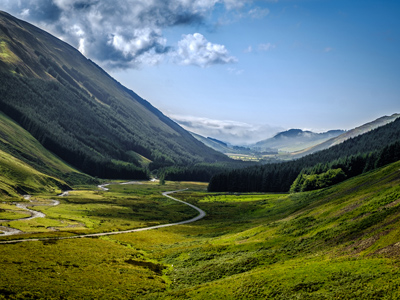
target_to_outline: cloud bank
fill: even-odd
[[[216,6],[224,7],[227,11],[243,9],[250,0],[148,0],[21,0],[1,0],[0,9],[8,12],[35,24],[47,30],[71,44],[87,56],[98,61],[108,68],[134,68],[144,65],[155,65],[167,59],[182,65],[194,65],[202,67],[206,67],[217,64],[229,64],[234,63],[238,60],[227,52],[226,46],[210,42],[201,33],[195,33],[184,35],[177,45],[168,45],[167,41],[163,34],[163,30],[176,26],[203,25]],[[249,13],[252,17],[259,17],[269,13],[265,10],[252,9]]]
[[[273,136],[278,132],[285,130],[283,127],[276,127],[264,124],[251,124],[228,120],[217,120],[191,116],[171,115],[169,116],[187,130],[201,135],[205,137],[212,137],[229,143],[235,145],[248,145]]]

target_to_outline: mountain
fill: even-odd
[[[0,112],[0,197],[8,197],[19,198],[21,194],[28,194],[42,192],[59,192],[64,189],[71,189],[69,184],[93,181],[93,179],[86,175],[79,172],[66,164],[53,154],[45,149],[36,139],[12,120]],[[67,182],[63,180],[67,178]]]
[[[394,114],[390,116],[384,116],[355,128],[323,142],[300,151],[295,152],[290,155],[292,159],[299,158],[331,147],[342,143],[347,140],[366,133],[379,127],[383,126],[396,120],[400,115],[400,114]]]
[[[26,163],[1,150],[0,151],[0,195],[3,199],[5,197],[20,198],[20,195],[42,192],[58,193],[62,190],[67,190],[71,189],[66,182],[55,177],[50,176],[38,171]]]
[[[0,110],[17,122],[28,131],[45,147],[70,164],[91,175],[106,178],[147,178],[147,172],[144,167],[149,164],[150,170],[165,166],[230,161],[226,156],[205,146],[177,124],[167,117],[145,100],[116,81],[97,65],[74,48],[44,31],[28,23],[15,18],[4,12],[0,12],[0,92]]]
[[[198,140],[199,141],[211,148],[222,153],[228,153],[232,150],[228,145],[227,143],[220,141],[219,140],[207,137],[207,138],[195,133],[191,132],[190,132],[192,136]]]
[[[400,117],[394,121],[358,136],[347,140],[342,143],[295,160],[280,163],[268,164],[252,167],[227,171],[213,176],[209,183],[208,190],[214,192],[288,192],[296,179],[299,178],[301,185],[306,180],[310,187],[301,186],[301,190],[307,190],[329,185],[345,178],[350,178],[375,169],[390,163],[400,160]]]
[[[256,153],[255,152],[249,148],[241,146],[234,146],[228,143],[219,140],[214,138],[208,137],[207,138],[195,133],[191,132],[192,136],[207,146],[217,151],[228,155],[229,154],[248,154],[252,155]],[[265,151],[269,150],[269,151],[273,152],[273,150],[269,149],[265,149]]]
[[[69,185],[93,183],[98,182],[93,178],[80,172],[64,162],[58,157],[46,149],[28,132],[15,122],[1,112],[0,113],[0,167],[1,171],[0,178],[0,194],[14,196],[19,193],[25,194],[47,190],[46,185],[50,190],[59,189],[71,189]]]
[[[260,141],[250,147],[255,150],[263,151],[267,149],[275,149],[281,151],[287,152],[291,152],[301,150],[306,148],[323,142],[327,140],[342,134],[346,131],[340,130],[332,130],[327,132],[321,133],[316,133],[309,131],[304,131],[300,129],[290,129],[290,130],[278,133],[274,137],[264,140]]]

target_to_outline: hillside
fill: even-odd
[[[292,152],[304,149],[321,143],[342,134],[344,134],[344,130],[333,130],[321,133],[317,133],[309,131],[304,131],[300,129],[290,129],[290,130],[278,133],[274,137],[264,140],[260,141],[250,147],[254,150],[263,151],[266,149],[274,149],[285,152]]]
[[[199,141],[211,148],[219,152],[224,153],[228,153],[233,150],[227,145],[229,144],[213,139],[204,137],[198,134],[191,132],[191,135]]]
[[[43,192],[58,193],[62,190],[67,190],[71,189],[66,182],[51,176],[42,173],[36,170],[24,162],[1,150],[0,151],[0,196],[3,200],[7,198],[21,198],[21,195]]]
[[[0,103],[1,110],[27,130],[45,147],[70,164],[91,175],[107,178],[146,178],[149,174],[141,167],[151,161],[150,169],[174,165],[186,165],[203,162],[229,161],[226,156],[207,147],[195,139],[186,131],[132,91],[119,84],[97,65],[83,56],[80,52],[60,40],[36,27],[15,18],[4,12],[0,12],[0,79],[2,83],[0,87],[1,98]]]
[[[93,178],[85,174],[81,173],[64,162],[58,157],[46,149],[28,132],[8,117],[1,112],[0,113],[0,150],[21,161],[28,165],[32,168],[44,174],[64,180],[70,184],[76,184],[90,182],[95,182]]]
[[[342,143],[347,140],[363,134],[368,132],[381,126],[383,126],[397,119],[400,115],[400,114],[394,114],[390,116],[384,116],[375,120],[362,125],[323,142],[319,144],[306,148],[300,150],[290,154],[290,158],[294,159],[302,157],[322,150],[327,149],[335,145]]]
[[[17,237],[0,237],[2,241],[14,238],[53,237],[47,240],[1,245],[0,251],[3,279],[0,283],[0,290],[4,298],[17,299],[37,298],[68,299],[84,298],[93,299],[107,299],[110,295],[122,299],[374,299],[398,299],[400,295],[399,244],[400,194],[400,163],[396,162],[387,166],[351,179],[332,187],[311,192],[291,194],[211,194],[204,191],[204,185],[189,183],[180,184],[169,182],[161,189],[172,190],[190,188],[173,196],[192,203],[205,211],[208,215],[199,222],[154,230],[120,234],[100,238],[56,239],[57,237],[86,232],[108,230],[146,223],[151,227],[151,221],[170,222],[185,215],[187,219],[191,212],[180,205],[160,199],[161,186],[149,182],[139,185],[113,185],[108,192],[77,191],[63,199],[59,206],[42,208],[49,216],[40,223],[12,221],[12,225],[27,230],[29,224],[42,233],[32,233]],[[66,225],[67,221],[80,227],[72,228]],[[55,225],[60,230],[51,232]],[[131,214],[131,210],[142,212]]]
[[[254,154],[257,153],[249,148],[240,146],[234,146],[230,144],[224,142],[210,137],[204,137],[198,134],[191,132],[191,133],[196,139],[200,141],[207,146],[217,151],[228,155],[229,154]],[[273,153],[275,152],[271,149],[264,149],[264,151],[269,151]]]
[[[344,178],[350,178],[384,165],[388,163],[394,162],[400,159],[400,118],[392,122],[339,144],[328,149],[305,156],[299,159],[287,162],[251,167],[244,169],[227,171],[216,175],[212,178],[209,184],[209,190],[215,192],[288,192],[295,179],[300,175],[321,175],[331,170],[330,172],[344,172]]]

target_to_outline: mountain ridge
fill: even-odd
[[[260,141],[250,146],[251,149],[261,151],[265,149],[274,149],[285,152],[291,152],[301,150],[310,146],[310,144],[313,145],[318,144],[329,139],[345,132],[342,130],[330,130],[326,132],[321,133],[317,133],[310,131],[304,131],[300,129],[289,129],[289,130],[278,133],[271,138]]]
[[[0,100],[1,110],[29,131],[47,148],[71,164],[92,175],[101,177],[108,176],[114,177],[145,178],[147,173],[140,163],[140,156],[150,160],[150,169],[156,169],[164,166],[193,164],[201,162],[230,161],[226,156],[207,147],[195,139],[190,134],[137,94],[114,79],[95,63],[85,57],[76,49],[46,32],[24,21],[19,20],[4,12],[0,12],[0,77],[5,84],[0,87],[3,96]]]
[[[321,143],[299,151],[291,154],[291,158],[295,159],[314,153],[318,151],[324,150],[336,145],[342,143],[347,140],[363,134],[392,122],[399,118],[400,114],[395,113],[389,116],[383,116],[371,121],[356,127],[353,129],[347,131],[342,134],[325,141]]]

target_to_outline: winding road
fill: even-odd
[[[167,227],[185,224],[191,223],[200,220],[206,216],[205,212],[199,208],[191,204],[173,197],[170,194],[186,190],[188,189],[179,190],[163,192],[162,195],[171,199],[189,206],[198,211],[199,213],[197,216],[191,219],[179,222],[159,225],[149,227],[133,229],[121,231],[108,232],[89,234],[78,235],[69,237],[46,238],[24,239],[5,241],[0,241],[0,244],[7,244],[23,242],[42,241],[49,240],[72,239],[76,238],[95,237],[112,235],[150,230]],[[104,187],[109,184],[105,184],[98,187],[103,190],[107,190],[109,189]],[[18,232],[9,234],[7,235],[22,233],[18,229]],[[43,214],[45,216],[43,213],[37,212],[35,213]],[[34,210],[27,209],[31,212]]]

